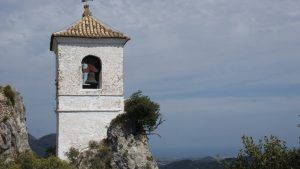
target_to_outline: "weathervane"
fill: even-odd
[[[85,5],[88,5],[88,1],[94,1],[92,0],[82,0],[82,2],[85,2]]]
[[[83,3],[85,3],[84,8],[84,12],[82,16],[84,17],[87,16],[91,16],[92,14],[90,10],[89,11],[89,6],[88,1],[94,1],[92,0],[82,0]]]

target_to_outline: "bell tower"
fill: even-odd
[[[113,118],[124,111],[123,58],[123,47],[129,39],[126,35],[106,25],[93,17],[88,5],[85,4],[82,18],[69,28],[53,33],[51,37],[50,50],[54,52],[56,56],[56,105],[57,127],[57,155],[62,159],[66,159],[65,154],[71,147],[82,149],[87,148],[90,140],[100,140],[106,137],[107,128]]]

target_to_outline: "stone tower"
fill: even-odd
[[[66,159],[65,154],[71,147],[82,149],[87,148],[90,140],[100,140],[106,137],[107,128],[112,119],[124,111],[123,58],[123,47],[129,39],[126,35],[107,26],[93,17],[88,5],[85,5],[83,14],[81,19],[72,26],[64,30],[51,34],[50,50],[54,52],[56,56],[56,95],[57,135],[57,155],[62,159]]]

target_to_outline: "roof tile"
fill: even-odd
[[[131,39],[124,34],[109,27],[105,25],[101,22],[97,20],[92,16],[88,6],[84,6],[85,10],[82,19],[80,20],[72,26],[64,30],[56,32],[52,34],[52,38],[57,37],[71,37],[90,38],[119,38],[128,40]]]

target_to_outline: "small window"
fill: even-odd
[[[82,88],[85,89],[97,89],[101,88],[101,62],[99,58],[94,56],[88,55],[90,56],[86,56],[82,61]]]

